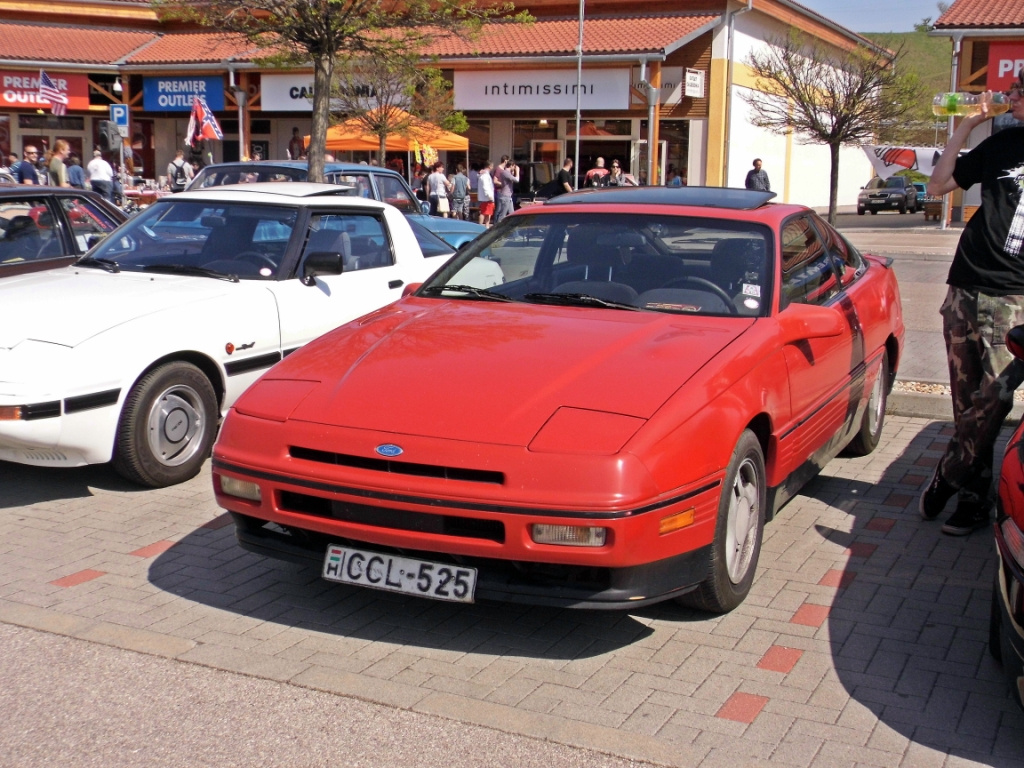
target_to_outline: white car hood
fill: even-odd
[[[217,298],[225,294],[233,284],[214,279],[163,275],[152,273],[109,273],[99,268],[69,267],[0,279],[0,349],[13,348],[26,339],[74,347],[104,331],[137,318],[171,309],[178,311],[191,304]]]

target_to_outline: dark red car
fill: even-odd
[[[96,193],[73,188],[18,185],[0,186],[0,277],[55,268],[67,265],[82,255],[96,242],[104,237],[126,219],[125,213]]]

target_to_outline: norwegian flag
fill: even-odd
[[[208,139],[223,140],[223,133],[215,117],[202,96],[194,94],[186,142],[191,148],[196,142]]]
[[[49,102],[51,106],[51,110],[52,114],[59,116],[66,114],[67,110],[68,98],[66,94],[59,90],[44,70],[40,70],[38,94],[38,98]]]

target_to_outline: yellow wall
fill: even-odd
[[[705,185],[710,186],[724,186],[724,180],[727,100],[728,96],[728,62],[724,59],[713,57],[710,69],[708,131],[706,139],[707,153],[705,173]]]

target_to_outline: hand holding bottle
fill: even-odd
[[[981,94],[962,93],[940,93],[933,98],[933,114],[942,117],[970,117],[979,115],[985,117],[989,117],[1004,113],[1009,110],[1009,102],[1005,94],[998,92],[987,91]]]

